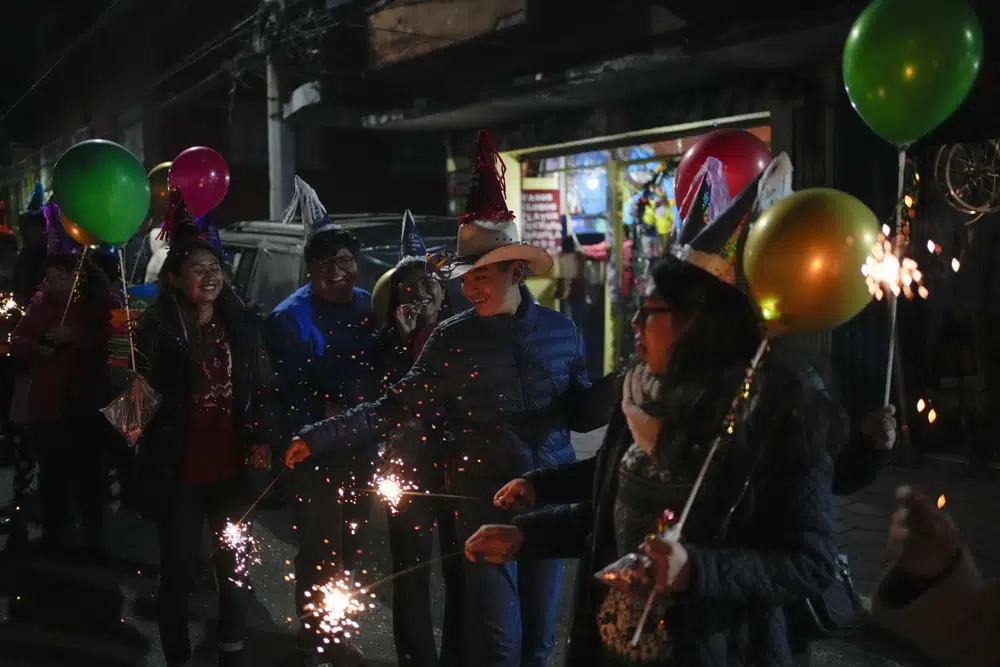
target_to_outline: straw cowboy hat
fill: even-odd
[[[509,261],[523,262],[529,275],[544,275],[553,267],[553,258],[547,251],[539,247],[522,243],[513,213],[507,207],[505,200],[505,166],[497,154],[493,139],[487,130],[479,130],[476,164],[473,171],[465,213],[460,219],[455,255],[434,266],[436,273],[446,279],[456,278],[479,267]]]

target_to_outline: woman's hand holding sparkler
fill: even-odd
[[[287,467],[293,469],[299,463],[303,462],[311,456],[311,451],[307,443],[303,439],[296,437],[292,441],[288,449],[285,454],[285,463]]]
[[[488,524],[480,527],[465,543],[465,555],[472,562],[483,560],[488,563],[496,565],[502,565],[516,556],[523,544],[524,536],[520,528],[510,525]]]
[[[534,488],[531,482],[523,478],[517,478],[505,484],[495,495],[493,502],[496,507],[520,513],[531,511],[536,506],[536,496]]]
[[[641,546],[640,550],[651,562],[649,570],[653,577],[655,589],[659,593],[670,592],[680,592],[686,590],[690,585],[691,575],[688,554],[685,548],[677,541],[656,536],[649,536]]]

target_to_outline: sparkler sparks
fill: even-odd
[[[872,246],[871,253],[861,270],[867,281],[869,292],[880,301],[885,295],[886,290],[891,291],[896,296],[902,294],[911,299],[916,294],[925,299],[929,292],[923,284],[923,276],[914,260],[906,257],[900,259],[892,243],[889,239],[890,229],[886,224]]]
[[[345,572],[343,577],[329,581],[321,586],[314,587],[308,596],[316,600],[306,605],[307,616],[316,620],[303,620],[304,628],[315,630],[319,634],[325,635],[327,642],[339,643],[355,634],[360,625],[351,617],[370,608],[374,608],[374,603],[365,604],[364,597],[375,598],[374,594],[368,592],[358,583],[352,584],[349,579],[350,573]]]
[[[251,528],[248,523],[238,522],[228,522],[219,536],[222,548],[234,554],[236,565],[233,581],[240,587],[247,585],[246,577],[249,565],[253,563],[259,563],[257,556],[257,545],[251,533]]]
[[[23,310],[17,303],[11,294],[0,294],[0,317],[7,317],[16,314],[23,314]]]
[[[403,479],[397,473],[389,473],[376,475],[374,482],[377,494],[386,500],[392,514],[398,513],[399,505],[405,495],[418,491],[417,486]]]

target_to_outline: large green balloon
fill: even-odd
[[[146,171],[138,159],[122,146],[106,140],[90,140],[75,145],[65,152],[56,163],[53,174],[53,197],[64,212],[81,228],[102,242],[115,245],[124,244],[138,231],[148,212],[150,204],[150,187]]]
[[[843,71],[845,87],[852,104],[861,117],[879,136],[899,146],[906,146],[932,131],[956,110],[972,88],[982,61],[982,30],[974,10],[966,0],[876,0],[859,15],[850,32],[843,52]]]

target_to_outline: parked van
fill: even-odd
[[[303,252],[305,240],[301,220],[295,219],[288,223],[269,221],[249,221],[232,224],[219,231],[223,246],[231,262],[234,286],[247,301],[256,304],[266,314],[282,300],[307,281]],[[399,214],[330,215],[331,220],[356,236],[360,242],[358,287],[371,291],[380,276],[398,261],[402,215]],[[458,219],[441,216],[415,216],[414,221],[429,251],[453,250],[458,228]],[[459,310],[469,305],[461,296],[457,280],[448,283],[448,292]]]

